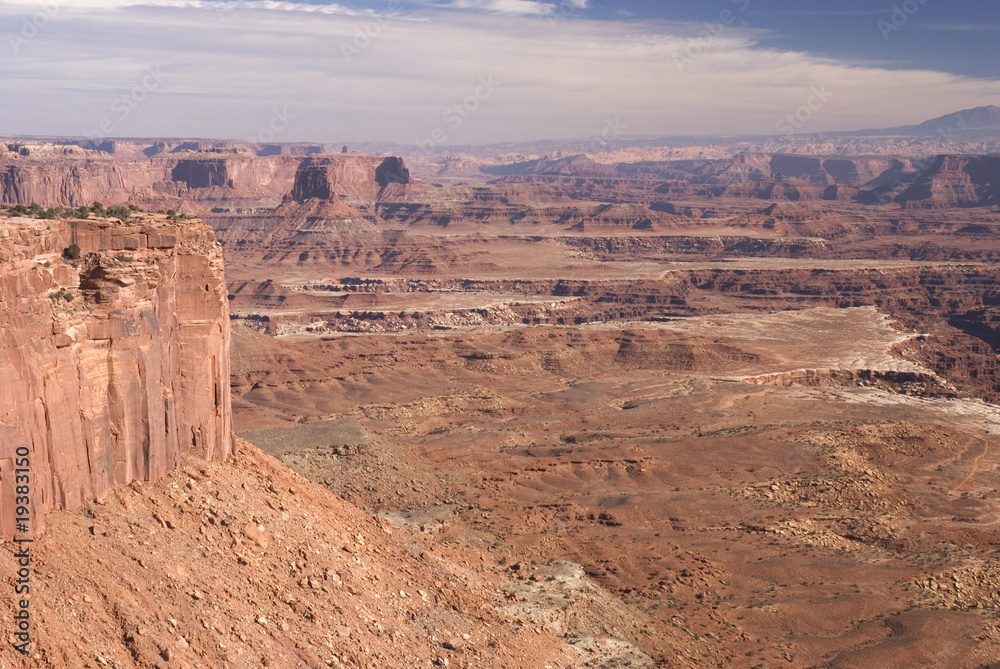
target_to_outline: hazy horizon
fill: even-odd
[[[1000,9],[967,2],[939,6],[924,0],[888,3],[882,8],[850,0],[815,11],[785,0],[723,0],[711,5],[686,1],[668,6],[637,0],[604,5],[592,0],[390,0],[333,4],[195,0],[21,0],[0,5],[5,41],[1,132],[11,135],[233,139],[264,142],[385,143],[432,147],[612,137],[735,136],[846,131],[916,124],[939,115],[1000,102],[1000,65],[994,56]]]

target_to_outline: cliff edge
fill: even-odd
[[[171,209],[204,215],[259,213],[272,210],[288,201],[300,204],[311,199],[352,207],[365,211],[386,198],[403,198],[414,188],[407,167],[401,158],[358,154],[286,155],[256,156],[242,151],[182,151],[139,160],[128,160],[95,151],[46,145],[0,144],[0,203],[51,206],[88,206],[97,200],[107,205],[135,203],[150,209]]]
[[[137,223],[107,219],[43,220],[24,218],[0,219],[0,402],[0,537],[9,538],[15,533],[15,466],[19,448],[30,452],[30,533],[41,533],[48,510],[77,508],[90,498],[101,498],[117,485],[160,479],[179,464],[181,454],[188,450],[208,460],[224,460],[233,452],[229,381],[229,319],[221,250],[209,227],[200,222],[169,220],[163,215],[143,214]]]

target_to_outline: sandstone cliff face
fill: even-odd
[[[290,196],[291,201],[302,203],[310,199],[331,200],[338,198],[351,205],[372,204],[386,188],[394,184],[406,185],[409,181],[409,172],[401,158],[346,154],[306,158],[299,164]]]
[[[908,208],[936,208],[952,206],[965,207],[990,206],[1000,204],[1000,156],[958,156],[944,155],[938,157],[926,172],[916,182],[901,193],[896,201]]]
[[[224,460],[232,451],[228,358],[229,322],[221,252],[208,227],[198,222],[170,223],[163,216],[128,225],[106,220],[45,221],[29,219],[0,219],[0,413],[0,537],[10,537],[14,531],[14,472],[17,447],[30,448],[32,532],[44,530],[44,513],[53,508],[71,509],[122,484],[159,479],[176,466],[182,452],[191,451],[209,460]],[[83,253],[75,263],[62,259],[62,250],[74,242]]]
[[[50,155],[25,155],[9,152],[0,155],[0,203],[51,206],[83,206],[98,201],[108,204],[136,203],[150,209],[174,209],[197,213],[239,213],[273,209],[287,200],[301,203],[309,199],[342,200],[350,206],[371,206],[384,192],[399,196],[409,182],[409,172],[401,159],[355,154],[336,154],[309,157],[286,155],[257,156],[245,151],[217,149],[210,151],[183,151],[133,160],[77,149],[77,153],[61,155],[57,161]]]
[[[730,159],[654,161],[601,166],[597,171],[575,161],[542,161],[484,168],[483,172],[500,176],[501,181],[508,184],[550,184],[585,197],[600,199],[615,191],[650,192],[653,203],[660,207],[669,206],[664,200],[712,200],[723,198],[789,202],[852,201],[868,205],[900,203],[909,208],[929,208],[953,205],[966,206],[988,206],[996,203],[996,156],[941,156],[933,162],[903,157],[876,156],[842,157],[772,153],[739,153]]]

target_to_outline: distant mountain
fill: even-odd
[[[1000,130],[1000,107],[994,106],[986,106],[957,112],[929,120],[914,127],[916,131],[924,133],[934,133],[941,129],[962,130]]]
[[[615,163],[637,163],[686,160],[705,161],[727,160],[737,153],[772,155],[778,154],[870,156],[957,153],[975,155],[1000,153],[1000,106],[989,105],[955,112],[914,125],[782,135],[728,135],[620,136],[530,140],[479,145],[444,145],[427,149],[415,143],[374,142],[299,143],[250,143],[239,140],[160,138],[116,138],[99,141],[77,137],[0,136],[0,141],[75,145],[134,160],[185,151],[244,150],[260,156],[277,155],[306,155],[346,150],[381,156],[400,156],[422,176],[481,177],[488,176],[547,175],[610,176],[607,158],[593,162],[594,155],[615,152]]]
[[[956,112],[928,120],[918,125],[902,126],[874,131],[874,134],[882,134],[902,136],[936,136],[947,137],[954,133],[958,133],[964,136],[973,135],[995,135],[1000,134],[1000,107],[991,105]],[[873,131],[862,131],[854,134],[868,134]]]

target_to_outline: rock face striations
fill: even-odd
[[[182,452],[191,451],[209,460],[225,460],[232,452],[228,353],[229,323],[221,250],[208,227],[200,222],[170,222],[164,216],[148,215],[141,222],[128,224],[105,219],[70,220],[0,219],[0,421],[0,536],[10,537],[15,529],[15,456],[20,446],[30,449],[32,532],[41,532],[48,509],[72,509],[118,485],[160,479],[176,466]],[[79,260],[63,256],[73,243],[80,248]]]
[[[401,159],[357,154],[337,154],[307,157],[291,155],[258,156],[234,149],[203,151],[186,150],[134,160],[76,147],[21,147],[12,144],[0,146],[0,202],[27,205],[33,202],[43,206],[83,206],[98,201],[108,204],[136,203],[150,209],[176,209],[198,214],[255,212],[274,209],[287,200],[300,203],[310,200],[343,201],[348,205],[369,204],[385,194],[400,196],[409,182],[409,172]]]
[[[351,204],[367,204],[377,200],[384,190],[392,184],[409,184],[409,173],[401,158],[351,155],[344,156],[336,155],[307,158],[301,161],[296,172],[294,183],[289,199],[300,203],[311,199],[328,200],[339,198]]]
[[[909,208],[984,207],[1000,204],[1000,156],[939,156],[924,175],[897,197],[897,201]]]

